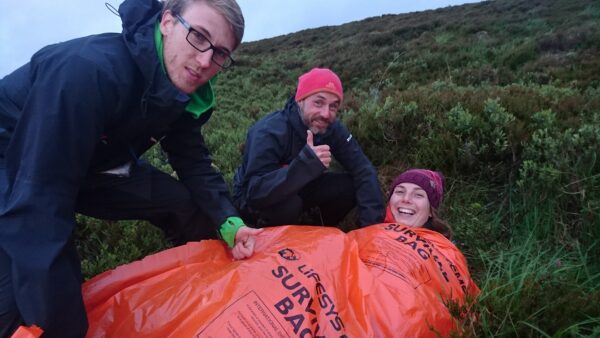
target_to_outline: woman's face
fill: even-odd
[[[401,183],[395,187],[389,201],[389,206],[396,222],[413,227],[422,227],[427,221],[431,214],[430,204],[426,192],[416,184],[410,183]]]

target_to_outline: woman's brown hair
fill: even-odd
[[[450,225],[443,220],[439,217],[438,212],[435,208],[431,207],[431,230],[433,230],[440,233],[450,240],[452,239],[453,233],[451,228]]]

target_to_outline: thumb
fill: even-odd
[[[313,135],[312,131],[308,130],[307,131],[307,143],[310,147],[314,147]]]
[[[262,228],[250,228],[250,233],[255,235],[260,233],[264,231],[264,229]]]

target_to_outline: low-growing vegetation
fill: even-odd
[[[308,30],[242,45],[236,54],[237,66],[220,75],[217,85],[218,106],[204,133],[217,165],[229,183],[241,159],[240,150],[248,128],[260,117],[283,106],[286,99],[294,93],[297,76],[315,66],[330,67],[341,76],[347,94],[341,117],[378,169],[382,192],[396,174],[409,167],[427,167],[442,171],[447,179],[447,190],[441,212],[454,228],[456,241],[467,257],[473,276],[483,291],[471,309],[476,320],[465,324],[465,335],[497,337],[577,337],[600,336],[600,64],[600,2],[592,0],[500,0],[400,15],[387,15],[333,27]],[[168,247],[158,230],[144,222],[103,222],[78,216],[77,242],[86,277]],[[147,159],[164,170],[171,171],[158,146],[147,155]],[[342,227],[347,231],[356,226],[351,216]]]

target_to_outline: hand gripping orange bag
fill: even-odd
[[[422,229],[402,230],[402,226],[394,224],[380,224],[353,231],[347,235],[335,228],[299,226],[284,226],[266,229],[259,237],[254,257],[241,261],[233,261],[225,244],[219,241],[194,242],[149,256],[141,260],[98,275],[84,284],[83,292],[90,325],[88,337],[391,337],[448,335],[456,326],[443,302],[452,299],[462,304],[467,293],[476,293],[478,289],[469,276],[464,257],[453,244],[437,233]]]

